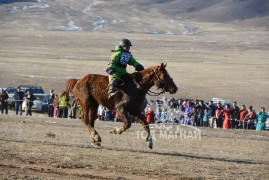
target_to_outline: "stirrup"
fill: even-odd
[[[108,96],[108,99],[112,98],[116,93],[117,92],[110,92]]]

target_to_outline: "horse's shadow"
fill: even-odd
[[[269,165],[269,162],[265,161],[265,162],[249,160],[233,159],[219,158],[213,157],[209,157],[193,155],[189,154],[174,152],[164,152],[150,151],[138,150],[132,149],[114,148],[106,147],[102,146],[101,149],[103,149],[111,151],[126,152],[142,153],[147,154],[157,155],[164,156],[181,157],[186,158],[203,160],[216,161],[226,162],[230,163],[247,164],[262,164]],[[87,147],[80,147],[83,148],[95,148],[93,147],[89,146]]]

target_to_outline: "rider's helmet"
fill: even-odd
[[[126,39],[121,39],[119,43],[119,44],[121,47],[126,46],[132,46],[132,44],[130,40]]]

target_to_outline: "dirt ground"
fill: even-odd
[[[88,131],[79,119],[58,119],[45,117],[47,115],[34,113],[32,117],[27,116],[3,115],[0,116],[0,173],[1,179],[121,179],[189,179],[193,178],[228,179],[269,179],[268,169],[269,161],[269,132],[259,132],[247,130],[228,130],[204,128],[199,129],[172,125],[163,126],[159,125],[151,125],[151,129],[154,139],[154,146],[152,150],[147,148],[142,126],[134,122],[130,129],[121,135],[110,134],[109,131],[115,127],[120,127],[123,123],[96,121],[96,128],[102,139],[102,146],[98,148],[93,147],[90,143]]]

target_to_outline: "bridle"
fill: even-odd
[[[156,69],[154,69],[154,73],[157,78],[158,82],[160,82],[165,85],[162,87],[162,91],[159,93],[158,93],[148,90],[147,94],[151,96],[157,96],[161,94],[165,93],[165,88],[167,85],[158,75]],[[153,94],[150,94],[151,93]]]

